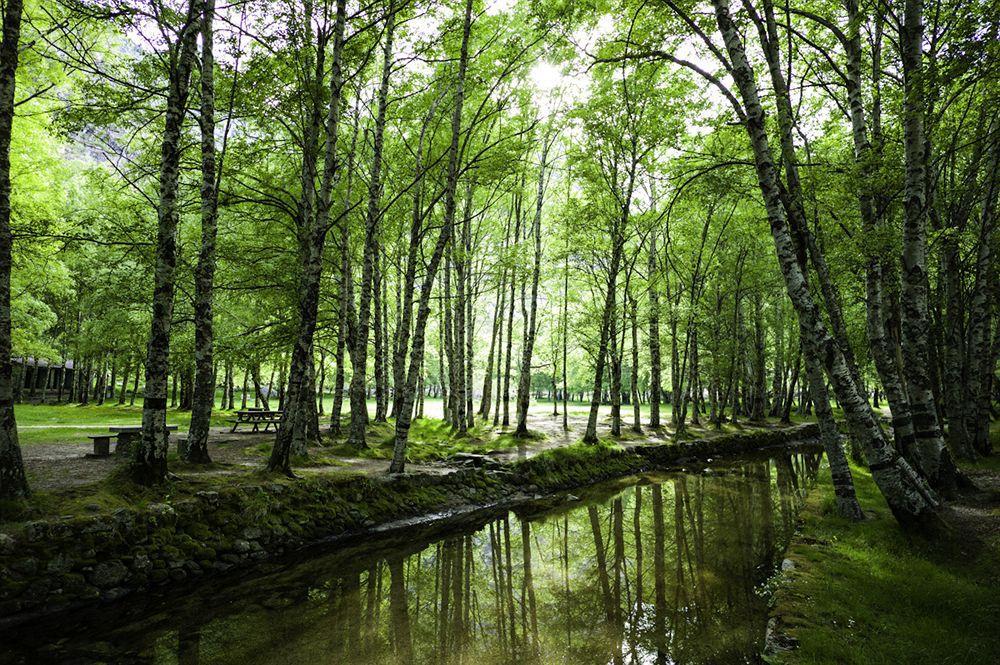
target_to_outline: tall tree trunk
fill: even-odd
[[[465,303],[466,307],[465,318],[467,331],[465,338],[465,396],[465,411],[468,428],[473,428],[475,424],[475,416],[473,412],[474,351],[475,321],[474,307],[476,298],[473,292],[473,267],[470,260],[466,270],[465,281]],[[471,215],[467,214],[463,222],[463,240],[466,256],[470,258],[472,253],[471,238]],[[470,193],[469,206],[471,207],[472,200]]]
[[[506,269],[504,268],[501,273],[497,289],[491,333],[491,340],[485,373],[480,407],[478,413],[485,418],[489,417],[492,404],[492,390],[494,363],[497,352],[498,335],[502,319],[502,313],[505,303],[505,289]]]
[[[466,342],[468,333],[466,319],[466,275],[469,265],[469,259],[463,237],[458,235],[453,228],[450,243],[455,271],[455,301],[449,304],[453,306],[453,339],[449,365],[452,379],[451,392],[453,406],[452,415],[452,425],[460,435],[467,434],[468,422],[466,414],[466,370],[467,354]],[[471,181],[466,184],[466,192],[462,225],[463,229],[470,220],[473,190]]]
[[[356,314],[353,310],[353,280],[350,247],[350,235],[351,225],[346,214],[340,221],[340,266],[338,302],[338,326],[337,349],[335,358],[336,366],[334,399],[331,411],[331,434],[337,437],[342,435],[342,412],[344,397],[346,349],[352,348]],[[359,119],[355,117],[347,164],[347,184],[344,200],[345,210],[351,207],[351,195],[353,183],[354,162],[359,126]]]
[[[205,0],[201,29],[202,37],[201,82],[201,105],[200,120],[202,163],[201,205],[201,246],[196,269],[194,302],[195,352],[195,377],[191,419],[184,457],[187,462],[207,463],[211,461],[207,446],[211,415],[214,404],[215,380],[213,365],[213,288],[216,259],[215,253],[218,204],[215,144],[215,108],[213,30],[215,0]]]
[[[169,351],[175,285],[176,241],[179,213],[177,203],[181,149],[181,136],[188,98],[190,74],[195,60],[198,29],[204,3],[199,0],[190,0],[185,21],[176,44],[171,48],[165,125],[161,146],[159,177],[158,223],[150,337],[147,349],[145,391],[142,420],[142,432],[131,468],[132,479],[141,484],[149,485],[161,482],[165,479],[167,467],[166,399]]]
[[[311,418],[308,407],[315,404],[309,375],[313,359],[313,342],[317,321],[324,246],[328,230],[333,185],[340,172],[335,165],[343,83],[342,61],[346,15],[346,0],[337,0],[330,84],[330,98],[325,121],[326,134],[323,175],[318,201],[315,196],[316,152],[311,145],[318,143],[321,90],[316,89],[309,132],[312,136],[306,137],[303,164],[303,189],[299,225],[301,270],[298,293],[298,328],[292,352],[285,406],[285,418],[276,435],[267,470],[291,475],[291,454],[306,454]],[[323,57],[317,57],[314,87],[320,88],[323,78]]]
[[[567,246],[565,249],[563,272],[563,298],[562,327],[561,341],[562,343],[562,372],[563,430],[568,432],[568,370],[567,366],[568,356],[568,302],[569,260],[568,235],[567,238]]]
[[[526,318],[525,337],[522,343],[522,355],[517,397],[517,428],[514,436],[523,437],[528,436],[527,417],[530,395],[532,358],[537,329],[538,288],[540,275],[542,253],[541,244],[541,222],[547,174],[547,163],[549,149],[555,137],[554,133],[543,139],[543,143],[539,170],[535,210],[531,233],[534,240],[534,253],[531,288],[530,309]]]
[[[10,153],[15,101],[15,86],[19,55],[19,44],[23,5],[22,0],[5,0],[1,41],[0,46],[0,499],[28,496],[29,492],[18,437],[13,404],[11,306],[12,235],[11,228],[11,196]]]
[[[649,297],[649,342],[650,364],[650,413],[649,426],[654,429],[660,429],[660,408],[662,379],[661,360],[661,351],[659,333],[659,318],[660,312],[658,270],[656,239],[656,233],[652,232],[650,238],[648,265]]]
[[[390,77],[392,72],[393,52],[393,38],[396,19],[395,0],[388,3],[383,48],[383,59],[373,139],[372,167],[369,182],[364,244],[357,320],[351,356],[353,372],[350,387],[351,417],[348,444],[359,449],[366,446],[365,430],[368,422],[366,379],[368,351],[368,337],[372,300],[372,285],[378,226],[381,218],[380,204],[382,192],[382,158]]]
[[[325,353],[321,351],[320,353],[319,372],[319,380],[316,392],[317,410],[317,414],[321,416],[325,414],[324,401],[325,393],[326,371],[326,357]]]
[[[140,378],[143,372],[143,366],[140,361],[136,366],[136,371],[134,378],[129,400],[129,406],[134,406],[139,389]]]
[[[744,122],[754,155],[756,174],[767,212],[776,251],[785,281],[788,294],[799,317],[801,332],[808,353],[821,360],[846,415],[853,423],[856,430],[866,434],[865,451],[872,475],[900,524],[908,528],[921,528],[937,521],[937,500],[920,477],[886,440],[865,400],[859,394],[840,349],[828,332],[799,265],[778,187],[777,176],[764,123],[764,116],[752,70],[736,26],[730,14],[728,0],[713,0],[716,20],[731,62],[732,73],[745,108]]]
[[[933,487],[947,493],[955,489],[956,471],[941,432],[929,374],[929,318],[927,308],[927,216],[926,203],[928,158],[924,130],[922,51],[923,37],[923,0],[904,0],[903,20],[900,29],[900,46],[904,83],[903,106],[904,151],[905,163],[902,275],[902,322],[904,368],[916,442],[916,456],[923,472]]]
[[[508,293],[509,307],[506,329],[506,347],[505,366],[503,376],[503,384],[502,403],[503,413],[502,426],[506,428],[510,423],[509,413],[511,368],[512,364],[513,336],[513,324],[515,304],[515,284],[517,280],[517,272],[516,263],[510,267],[510,285]],[[520,233],[520,221],[519,216],[515,225],[514,240],[519,243]],[[499,413],[500,406],[499,402],[497,408]]]
[[[456,427],[457,399],[456,380],[455,376],[456,366],[453,317],[454,311],[452,302],[451,273],[453,250],[450,242],[445,248],[443,280],[444,302],[442,309],[444,333],[445,356],[447,360],[447,374],[448,396],[444,403],[444,421],[451,423],[452,427]],[[444,375],[441,380],[444,384]]]
[[[416,276],[416,270],[421,244],[423,221],[434,206],[425,209],[423,202],[425,182],[425,167],[423,161],[425,142],[428,130],[435,115],[440,97],[436,97],[423,120],[415,156],[414,173],[414,200],[411,216],[409,243],[403,277],[402,300],[398,317],[398,324],[394,338],[395,344],[393,352],[393,403],[392,412],[397,419],[402,409],[406,387],[406,358],[409,349],[413,315],[413,299]]]
[[[385,341],[386,335],[384,311],[386,306],[384,295],[385,281],[386,283],[385,268],[380,251],[376,250],[373,257],[374,261],[373,296],[372,300],[373,318],[374,375],[376,407],[374,423],[386,422],[388,409],[388,396],[387,377],[385,371]]]
[[[639,354],[637,302],[635,298],[630,298],[631,347],[630,390],[630,397],[633,409],[633,415],[632,432],[642,433],[640,401],[640,396],[638,384]]]
[[[456,194],[459,172],[459,141],[462,130],[462,119],[465,90],[465,81],[469,57],[469,43],[472,21],[472,0],[466,0],[463,25],[463,34],[455,86],[455,98],[451,120],[451,138],[448,155],[447,178],[445,192],[444,225],[429,261],[422,286],[411,351],[411,360],[407,375],[404,401],[396,422],[393,456],[389,473],[402,473],[404,469],[409,430],[412,420],[414,394],[424,354],[424,335],[430,311],[430,296],[436,273],[452,231],[456,209]]]
[[[122,380],[120,389],[118,394],[117,405],[125,405],[128,382],[132,375],[131,368],[132,370],[132,359],[130,355],[126,357],[126,359],[122,374]]]
[[[990,321],[996,309],[997,284],[996,259],[992,252],[992,247],[995,237],[997,199],[1000,194],[1000,137],[994,139],[987,183],[980,219],[979,243],[975,266],[973,289],[969,315],[968,338],[968,355],[970,369],[967,386],[968,417],[967,426],[971,443],[975,451],[982,456],[993,453],[989,437],[990,415],[990,385],[996,364],[996,356],[990,347]],[[1000,329],[996,334],[1000,340]]]

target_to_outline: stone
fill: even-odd
[[[785,558],[781,564],[781,570],[784,572],[790,571],[795,569],[795,563],[791,559]]]
[[[116,587],[102,592],[101,597],[102,601],[109,602],[121,599],[130,593],[128,589],[120,587]]]
[[[153,503],[148,506],[147,510],[150,516],[157,522],[165,521],[174,518],[176,513],[171,505],[163,503]]]
[[[219,493],[214,491],[198,491],[195,495],[208,503],[217,502],[219,497]]]
[[[25,533],[26,539],[30,542],[37,542],[47,537],[48,533],[47,523],[42,521],[33,521],[35,522],[30,522],[25,525]]]
[[[30,576],[36,574],[38,567],[38,563],[36,559],[28,557],[30,558],[25,558],[17,559],[9,563],[9,568],[15,572],[25,576]]]
[[[92,584],[102,589],[109,589],[117,586],[128,576],[128,570],[119,560],[110,560],[98,564],[90,574],[89,579]]]
[[[8,534],[4,533],[0,533],[0,554],[8,554],[13,552],[16,546],[16,542],[14,538]]]
[[[135,554],[132,564],[132,566],[135,571],[145,573],[152,569],[152,564],[148,555],[144,553]]]
[[[65,572],[71,569],[72,563],[64,553],[57,553],[46,565],[46,573],[56,573]]]

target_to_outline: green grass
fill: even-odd
[[[543,440],[545,435],[533,433],[526,439],[516,439],[511,431],[497,435],[490,427],[480,424],[470,429],[463,435],[453,430],[449,424],[437,418],[420,418],[412,421],[407,448],[407,461],[414,462],[441,460],[457,453],[483,453],[494,450],[514,448],[522,443]],[[392,459],[395,422],[390,418],[387,423],[370,423],[367,432],[368,449],[358,450],[348,446],[343,440],[336,441],[328,450],[332,455],[361,457],[384,460]]]
[[[19,440],[22,445],[45,443],[84,443],[87,435],[105,431],[111,425],[140,425],[142,413],[142,405],[128,406],[106,402],[102,405],[90,404],[86,406],[72,405],[37,405],[19,404],[15,406],[15,415],[17,420]],[[180,431],[186,431],[190,422],[191,412],[169,409],[167,413],[167,424],[177,425]],[[215,410],[212,417],[212,423],[215,427],[224,425],[231,412]]]
[[[828,468],[824,470],[819,487],[812,493],[802,514],[803,527],[788,555],[796,564],[778,598],[777,612],[787,627],[787,632],[799,641],[799,648],[777,656],[773,662],[801,664],[825,663],[889,664],[996,663],[1000,648],[1000,592],[1000,541],[996,538],[977,549],[964,542],[942,543],[907,537],[898,527],[867,471],[853,468],[859,500],[875,518],[856,525],[835,516]],[[1000,459],[995,456],[985,463],[991,468],[1000,468]]]

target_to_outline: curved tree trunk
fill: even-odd
[[[772,236],[788,294],[798,315],[806,352],[818,357],[830,379],[839,402],[856,430],[865,434],[864,447],[872,475],[900,524],[908,528],[922,528],[937,520],[937,500],[916,473],[885,439],[868,405],[858,391],[839,347],[830,336],[802,273],[778,187],[777,176],[764,123],[764,116],[752,70],[739,34],[730,14],[728,0],[713,0],[716,20],[730,58],[733,76],[743,102],[746,116],[744,122],[754,155],[756,174],[767,212]]]

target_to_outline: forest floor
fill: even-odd
[[[16,416],[29,483],[36,496],[31,501],[58,506],[60,495],[69,492],[76,495],[97,487],[123,465],[123,460],[113,455],[107,459],[86,457],[93,447],[86,435],[104,432],[112,425],[137,425],[141,419],[141,406],[97,405],[17,405]],[[459,453],[477,453],[505,463],[578,442],[585,431],[589,404],[570,403],[564,430],[562,414],[554,415],[552,402],[535,402],[529,410],[529,438],[514,438],[513,429],[482,420],[463,437],[452,432],[450,426],[441,420],[441,400],[427,399],[424,418],[415,421],[410,436],[407,470],[412,473],[435,474],[450,473],[457,468],[450,456]],[[255,474],[264,467],[274,439],[274,433],[229,432],[230,411],[215,411],[209,442],[210,466],[182,464],[172,446],[167,462],[172,474],[183,480],[206,482]],[[369,425],[368,448],[360,450],[348,447],[342,439],[325,438],[321,445],[310,448],[308,458],[294,461],[295,472],[300,475],[343,474],[385,474],[392,451],[393,424],[389,422]],[[621,437],[611,437],[608,406],[601,407],[598,433],[608,442],[626,447],[661,444],[677,439],[707,438],[736,431],[779,426],[776,421],[750,426],[726,424],[722,429],[692,425],[678,438],[670,428],[634,432],[625,421]],[[171,440],[185,435],[191,413],[173,409],[168,412],[168,423],[179,425]],[[670,406],[665,404],[660,417],[669,424]],[[622,414],[630,420],[632,410],[625,404]],[[329,416],[320,416],[325,428]]]
[[[794,567],[785,572],[777,594],[774,616],[778,617],[777,643],[792,650],[778,650],[768,662],[795,664],[830,663],[928,663],[995,664],[1000,650],[1000,453],[962,466],[979,491],[970,491],[948,503],[945,515],[951,535],[930,539],[905,535],[898,527],[867,470],[853,467],[859,498],[870,519],[857,525],[835,516],[828,468],[823,473],[820,490],[812,492],[802,513],[802,528],[787,555]],[[1000,430],[995,431],[994,450],[1000,449]]]

